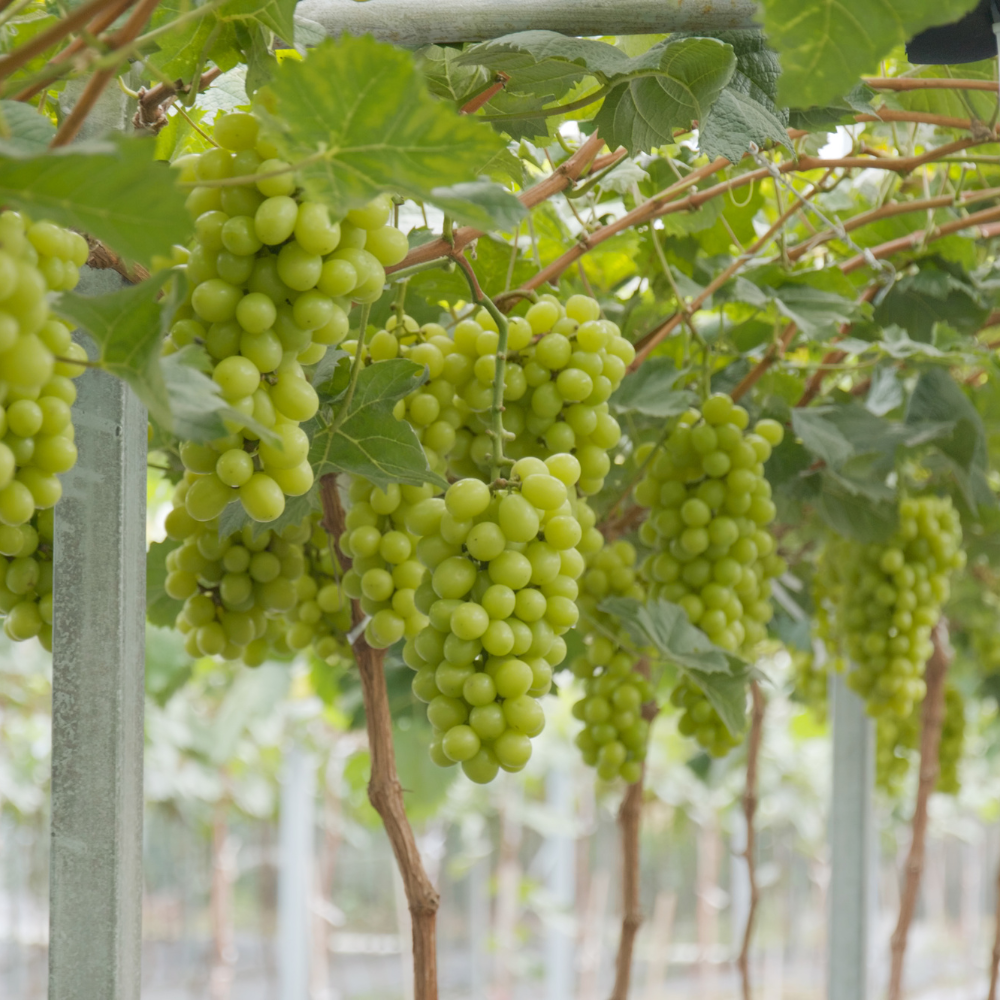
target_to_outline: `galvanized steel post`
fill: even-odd
[[[863,701],[848,688],[843,674],[832,672],[829,687],[833,730],[833,778],[829,828],[831,851],[831,880],[829,894],[828,965],[828,1000],[865,1000],[869,995],[870,936],[873,931],[872,910],[874,884],[872,858],[874,844],[872,798],[874,779],[874,722],[866,713]]]
[[[146,468],[147,422],[144,408],[123,381],[94,368],[77,379],[78,399],[73,409],[79,462],[63,479],[64,495],[56,510],[54,552],[52,808],[50,888],[49,1000],[138,1000],[140,991],[142,864]],[[110,272],[84,274],[83,289],[120,278]]]
[[[683,30],[712,32],[719,30],[754,27],[757,4],[750,0],[579,0],[386,0],[301,0],[295,13],[318,23],[330,34],[371,34],[378,39],[407,46],[468,41],[480,41],[517,31],[544,29],[580,36],[661,33]]]

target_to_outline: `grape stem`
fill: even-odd
[[[411,916],[414,987],[414,1000],[437,1000],[436,937],[436,917],[440,898],[424,868],[412,829],[406,814],[402,787],[397,774],[392,737],[392,719],[384,673],[384,651],[371,648],[361,634],[352,646],[360,677],[371,758],[371,776],[368,787],[369,800],[382,819],[402,878]],[[321,524],[330,537],[339,541],[345,530],[345,515],[338,491],[336,474],[328,473],[320,478],[320,495],[323,512]],[[357,628],[365,616],[358,600],[351,601],[353,627]],[[343,567],[349,568],[352,562],[340,552],[339,559]]]
[[[945,681],[951,658],[951,651],[948,646],[946,626],[942,620],[934,631],[934,650],[926,666],[925,674],[926,692],[922,709],[919,782],[912,824],[912,838],[904,869],[904,876],[898,921],[891,939],[891,968],[887,1000],[899,1000],[902,990],[902,974],[909,930],[916,908],[924,866],[928,816],[928,802],[940,772],[939,754],[940,740],[945,710]]]
[[[491,429],[487,432],[493,441],[493,459],[491,473],[491,481],[499,480],[503,474],[504,466],[512,463],[503,456],[503,445],[505,434],[502,417],[504,410],[503,402],[508,336],[508,323],[506,318],[493,301],[483,293],[471,264],[463,254],[459,253],[453,258],[462,269],[467,279],[474,299],[488,311],[498,327],[498,341],[496,353],[496,365],[493,383],[493,395],[491,408],[492,422]]]
[[[341,406],[330,428],[330,436],[337,432],[348,416],[355,392],[363,363],[366,331],[371,308],[370,303],[362,304],[359,320],[359,327],[358,338],[350,376],[350,380]]]

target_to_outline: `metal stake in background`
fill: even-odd
[[[147,420],[144,408],[123,381],[94,368],[76,380],[78,399],[73,409],[79,462],[63,479],[64,494],[55,517],[54,576],[52,798],[50,890],[49,1000],[138,1000],[140,990],[142,865],[146,463]],[[114,272],[85,271],[80,284],[85,293],[109,291],[121,280]]]
[[[368,33],[381,40],[411,47],[434,43],[488,40],[512,32],[536,29],[554,30],[571,35],[623,35],[691,30],[709,32],[728,29],[759,27],[753,22],[757,7],[753,0],[572,0],[390,0],[301,0],[296,10],[297,15],[319,23],[330,35],[345,32],[357,35]]]
[[[831,672],[829,689],[833,729],[833,782],[830,814],[831,878],[829,897],[828,963],[828,1000],[866,1000],[869,994],[870,933],[874,930],[872,910],[874,884],[872,859],[874,840],[872,793],[874,781],[874,722],[866,713],[863,701],[848,688],[843,674]]]
[[[285,755],[282,772],[279,829],[280,855],[280,874],[278,888],[278,938],[279,1000],[309,1000],[310,943],[313,931],[313,876],[315,805],[317,761],[315,757],[304,752],[299,745],[293,744]]]

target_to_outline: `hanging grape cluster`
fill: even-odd
[[[311,523],[285,526],[279,533],[266,529],[255,536],[252,524],[227,537],[219,538],[218,520],[196,521],[188,512],[183,499],[195,480],[189,472],[176,488],[173,508],[164,522],[168,536],[182,544],[167,554],[165,590],[170,597],[185,602],[175,625],[186,636],[185,647],[190,656],[219,656],[228,660],[242,659],[249,667],[259,665],[272,653],[287,655],[290,650],[286,637],[288,629],[285,617],[299,602],[298,584],[305,571],[303,545],[312,535]]]
[[[352,567],[344,576],[343,585],[347,596],[360,601],[362,609],[371,619],[365,629],[365,639],[375,649],[387,648],[403,638],[415,638],[427,624],[427,618],[416,609],[415,594],[425,575],[425,568],[416,558],[419,538],[407,527],[407,516],[414,507],[433,496],[433,487],[390,484],[383,491],[361,477],[352,477],[349,493],[351,505],[346,517],[346,530],[339,542],[342,553],[352,560]]]
[[[608,451],[618,443],[622,433],[606,402],[620,383],[636,351],[614,323],[600,318],[600,304],[586,295],[573,295],[562,305],[554,296],[544,295],[524,315],[509,320],[507,356],[504,378],[504,429],[513,436],[507,450],[512,458],[573,454],[579,461],[582,473],[576,488],[584,495],[598,493],[611,466]],[[467,412],[465,424],[458,432],[451,466],[456,475],[487,476],[492,462],[492,442],[488,433],[498,338],[495,322],[484,309],[475,317],[458,322],[454,334],[455,355],[448,360],[447,374]]]
[[[316,414],[319,400],[302,367],[320,362],[328,347],[345,339],[351,302],[370,302],[382,295],[386,267],[405,257],[407,237],[388,224],[393,202],[385,195],[337,220],[331,220],[326,206],[302,197],[290,166],[277,159],[273,145],[259,134],[255,117],[235,112],[218,119],[214,128],[215,148],[177,160],[181,181],[193,185],[186,204],[194,221],[195,239],[185,265],[189,298],[176,314],[165,349],[170,352],[192,343],[203,344],[214,363],[212,376],[231,409],[224,422],[226,435],[207,444],[187,443],[180,449],[185,468],[196,476],[185,496],[186,509],[193,519],[207,522],[218,516],[228,503],[238,498],[249,516],[260,523],[274,520],[283,512],[286,496],[302,496],[314,483],[308,458],[309,439],[299,425]],[[247,183],[212,187],[212,182],[244,178]]]
[[[459,762],[470,779],[485,784],[500,770],[520,771],[531,757],[531,738],[542,731],[546,718],[537,700],[550,689],[553,666],[563,662],[567,649],[561,635],[578,622],[577,581],[585,566],[576,546],[582,535],[571,491],[581,472],[576,458],[561,453],[544,461],[532,457],[514,464],[509,484],[495,491],[479,479],[465,478],[451,485],[443,498],[429,498],[416,505],[410,514],[413,527],[422,537],[417,553],[430,573],[415,594],[416,607],[430,619],[427,627],[404,647],[404,660],[415,672],[413,693],[428,705],[428,718],[435,730],[430,756],[443,767]]]
[[[631,784],[641,777],[649,736],[649,721],[642,716],[642,706],[653,698],[652,685],[640,669],[641,658],[631,647],[626,633],[611,615],[600,610],[600,602],[609,597],[622,597],[643,601],[646,593],[637,575],[637,554],[634,546],[622,539],[586,555],[587,566],[578,603],[585,622],[585,653],[571,662],[572,673],[584,682],[585,694],[573,705],[572,714],[586,725],[574,739],[585,763],[596,768],[600,778],[608,782],[620,776]],[[578,509],[585,505],[581,499]]]
[[[919,707],[915,708],[908,716],[900,717],[886,712],[877,718],[876,784],[892,797],[899,797],[914,756],[920,745],[921,721]],[[961,788],[958,769],[964,750],[965,726],[965,701],[959,689],[947,681],[944,693],[944,716],[938,751],[939,773],[934,790],[944,794],[957,795]]]
[[[300,651],[311,647],[316,656],[327,663],[350,659],[351,654],[344,641],[352,626],[350,602],[345,593],[340,565],[330,550],[329,537],[319,523],[319,514],[314,514],[305,520],[301,534],[303,538],[304,572],[296,581],[297,603],[285,615],[286,634],[285,641],[291,650]]]
[[[868,711],[876,717],[888,712],[901,719],[909,716],[925,695],[923,669],[934,648],[930,637],[950,592],[949,577],[965,563],[959,517],[949,497],[904,498],[899,505],[899,524],[895,533],[883,543],[863,543],[840,537],[824,546],[816,576],[824,581],[825,592],[816,603],[826,603],[829,617],[827,636],[840,637],[840,652],[853,666],[846,679],[853,690],[866,699]]]
[[[7,637],[19,642],[37,636],[45,649],[51,649],[52,621],[52,562],[53,522],[52,509],[63,493],[59,475],[72,469],[77,457],[70,411],[77,394],[72,379],[83,373],[86,351],[72,340],[69,328],[50,314],[48,293],[75,288],[89,252],[85,238],[45,221],[33,222],[24,214],[8,211],[0,213],[0,466],[0,608]]]
[[[748,412],[725,394],[714,394],[701,407],[682,414],[661,447],[647,445],[636,451],[636,460],[646,464],[645,474],[635,489],[636,502],[650,511],[640,530],[640,540],[652,549],[642,567],[649,584],[649,594],[679,604],[690,620],[721,648],[733,651],[749,651],[766,636],[766,625],[772,616],[769,579],[781,575],[787,567],[766,527],[776,515],[763,465],[783,436],[783,427],[771,419],[760,420],[750,433]],[[719,715],[696,685],[683,678],[672,695],[673,703],[684,710],[680,723],[681,732],[693,736],[712,754],[723,755],[735,744]]]

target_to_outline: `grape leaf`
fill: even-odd
[[[974,0],[859,0],[762,0],[763,26],[770,42],[779,54],[782,70],[778,91],[778,103],[801,107],[827,104],[851,90],[862,73],[874,70],[880,60],[893,48],[927,27],[955,21],[977,4]]]
[[[681,373],[670,358],[653,357],[648,360],[636,371],[626,375],[609,401],[612,408],[619,413],[633,412],[656,418],[665,418],[682,413],[691,406],[697,404],[697,395],[687,390],[673,391],[672,387]]]
[[[0,155],[10,156],[44,154],[55,133],[55,125],[30,104],[11,100],[1,100],[0,105]]]
[[[656,146],[672,142],[674,129],[689,129],[693,121],[702,121],[735,71],[736,60],[732,47],[713,38],[686,38],[658,44],[642,56],[629,61],[628,73],[637,77],[619,85],[606,98],[593,123],[610,147],[624,145],[631,154],[650,151]]]
[[[473,182],[464,182],[445,187],[436,187],[431,190],[429,200],[461,223],[486,231],[514,232],[527,213],[521,202],[501,185],[486,179]]]
[[[309,459],[317,479],[328,473],[347,472],[365,477],[384,490],[392,482],[421,485],[427,481],[446,488],[447,481],[429,469],[425,453],[413,429],[407,422],[396,419],[392,412],[395,402],[414,391],[427,380],[426,368],[404,359],[394,359],[373,364],[362,370],[347,415],[336,414],[327,406],[303,427],[311,440]]]
[[[147,553],[146,566],[146,618],[151,624],[161,627],[173,627],[177,616],[183,608],[183,602],[170,597],[164,589],[167,574],[166,563],[166,556],[181,544],[177,541],[168,539],[163,542],[155,542],[151,544]]]
[[[778,117],[761,103],[731,87],[725,87],[701,123],[699,130],[699,147],[703,153],[712,158],[723,156],[733,163],[738,163],[742,156],[750,151],[750,144],[754,143],[759,148],[764,148],[769,141],[788,147],[789,143],[785,126]]]
[[[818,499],[818,510],[825,523],[838,535],[855,539],[866,543],[883,542],[895,532],[898,522],[898,514],[895,502],[878,501],[849,490],[829,477],[824,475],[824,485]]]
[[[687,669],[696,669],[706,673],[729,673],[746,665],[741,658],[714,645],[704,633],[691,624],[684,609],[677,605],[661,599],[651,600],[645,604],[631,598],[609,598],[601,603],[600,610],[611,615],[625,627],[633,641],[642,648],[652,647],[665,659]]]
[[[284,158],[300,164],[299,175],[310,197],[328,202],[332,213],[340,215],[385,190],[429,201],[432,189],[464,181],[501,148],[501,139],[491,130],[432,97],[408,53],[367,38],[344,37],[318,45],[303,61],[285,60],[277,70],[270,85],[258,94],[262,112],[272,125],[274,140]]]
[[[528,94],[554,101],[563,96],[578,82],[588,76],[598,75],[606,80],[628,73],[634,62],[624,52],[607,43],[584,38],[573,38],[554,31],[532,30],[513,33],[471,47],[456,61],[461,65],[479,64],[495,71],[503,71],[511,77],[509,88],[513,93]]]
[[[466,64],[461,50],[447,46],[427,45],[416,53],[417,63],[427,83],[428,88],[434,96],[453,101],[460,106],[489,85],[489,75],[483,66]]]
[[[664,600],[653,600],[644,605],[634,599],[612,598],[602,602],[600,609],[616,618],[623,624],[633,641],[642,647],[652,647],[666,660],[677,664],[704,693],[732,735],[737,736],[745,729],[747,686],[752,674],[744,660],[714,645],[705,634],[691,624],[682,608]]]
[[[124,257],[149,266],[154,255],[168,253],[171,245],[184,242],[190,236],[190,224],[184,206],[184,196],[177,187],[172,173],[165,165],[153,164],[155,144],[137,139],[91,144],[85,152],[77,145],[24,159],[0,158],[0,203],[90,234],[101,240]]]
[[[88,332],[98,348],[98,361],[104,369],[128,383],[149,412],[151,418],[164,427],[171,427],[169,398],[159,362],[160,346],[164,331],[163,311],[158,299],[162,285],[170,275],[169,270],[134,286],[127,286],[117,291],[103,295],[87,296],[66,291],[53,302],[53,312]]]
[[[252,19],[274,32],[282,40],[292,45],[295,40],[294,12],[298,0],[230,0],[219,9],[217,16],[222,20],[237,19]]]

